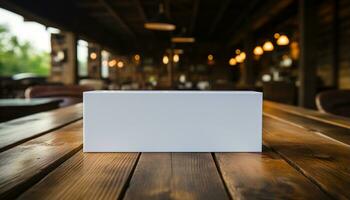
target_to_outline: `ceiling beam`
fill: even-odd
[[[252,0],[248,6],[244,9],[235,21],[233,25],[229,31],[229,35],[231,35],[235,36],[231,38],[228,44],[230,46],[234,44],[231,44],[236,42],[234,41],[238,32],[237,30],[240,29],[237,27],[239,27],[244,23],[244,19],[245,21],[249,15],[250,12],[251,14],[253,10],[259,2],[259,0]],[[243,29],[242,27],[241,30]]]
[[[271,0],[264,4],[263,5],[265,6],[260,7],[250,19],[250,21],[249,25],[251,29],[251,31],[256,31],[267,23],[273,18],[286,8],[291,4],[295,1],[294,0],[290,0],[276,1]],[[243,15],[241,15],[241,19],[243,16],[243,20],[236,25],[236,29],[234,26],[233,28],[236,33],[237,34],[233,34],[233,37],[229,40],[228,45],[230,46],[234,45],[238,43],[244,38],[246,26],[248,26],[248,24],[244,24],[244,16],[247,16],[247,14]],[[248,10],[247,8],[247,13],[252,13],[249,9],[253,9],[256,6],[252,7],[253,2],[249,8]],[[256,0],[255,3],[258,3],[258,0]]]
[[[221,20],[224,15],[225,12],[229,5],[231,1],[229,0],[226,0],[222,1],[222,2],[217,15],[212,24],[208,32],[208,35],[211,36],[215,30],[217,26]]]
[[[120,17],[114,9],[113,10],[111,3],[106,0],[99,0],[99,1],[108,12],[122,29],[128,36],[132,38],[136,38],[136,36],[135,35],[127,25]]]
[[[134,0],[134,5],[135,3],[138,12],[141,17],[141,19],[144,21],[142,22],[146,22],[148,19],[140,2],[140,0]]]
[[[193,8],[192,17],[192,18],[189,29],[189,34],[192,35],[195,29],[195,27],[197,19],[199,6],[200,0],[194,0]]]

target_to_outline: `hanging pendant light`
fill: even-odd
[[[184,26],[181,30],[181,31],[182,32],[177,35],[171,38],[171,42],[174,43],[193,43],[195,42],[195,38],[189,36],[185,27]]]
[[[259,56],[263,54],[264,52],[263,48],[260,46],[256,46],[253,51],[254,55]]]
[[[285,35],[281,35],[277,40],[277,42],[276,40],[277,45],[282,46],[288,45],[289,43],[289,38]]]
[[[272,43],[273,42],[267,41],[263,44],[263,50],[266,51],[273,51],[274,49],[274,47]]]
[[[144,26],[146,29],[160,31],[172,31],[176,29],[176,28],[175,24],[171,23],[169,19],[165,16],[164,9],[164,5],[161,3],[159,6],[159,12],[157,16],[152,20],[148,22],[145,23]]]

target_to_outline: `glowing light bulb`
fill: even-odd
[[[117,63],[115,59],[114,59],[110,61],[109,61],[108,65],[110,66],[108,67],[114,67],[116,64]]]
[[[254,55],[255,55],[259,56],[263,54],[264,52],[263,48],[260,46],[256,46],[253,51]]]
[[[274,36],[275,39],[277,39],[281,36],[280,35],[279,33],[275,33]]]
[[[137,61],[141,60],[140,59],[140,55],[139,54],[135,54],[134,56],[134,60]]]
[[[289,44],[289,38],[285,35],[281,35],[277,40],[277,45],[284,46]]]
[[[244,59],[240,56],[242,55],[240,54],[236,56],[235,59],[237,62],[238,63],[243,63]]]
[[[119,68],[123,68],[124,67],[124,63],[122,61],[118,61],[117,64],[118,69]]]
[[[241,52],[240,54],[240,58],[243,60],[247,59],[246,58],[246,53],[245,52]]]
[[[211,54],[208,55],[208,60],[211,61],[214,59],[213,55]]]
[[[174,54],[173,56],[173,60],[175,63],[179,62],[179,55],[178,54]]]
[[[169,57],[165,55],[165,57],[164,55],[162,61],[163,63],[164,64],[168,64],[169,62]]]
[[[232,66],[236,65],[237,63],[236,59],[235,58],[231,58],[229,61],[229,65]]]
[[[97,58],[97,54],[94,52],[93,51],[90,55],[90,57],[93,61],[94,60]]]
[[[266,51],[273,51],[274,49],[274,47],[272,43],[273,42],[267,41],[263,44],[263,50]]]

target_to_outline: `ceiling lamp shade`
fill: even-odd
[[[282,46],[288,45],[289,43],[289,38],[285,35],[281,35],[277,40],[277,45]]]
[[[172,31],[176,29],[176,26],[172,23],[167,18],[164,13],[164,8],[163,4],[160,4],[159,7],[159,13],[155,18],[150,21],[145,23],[144,26],[146,29],[160,31]]]
[[[172,37],[171,40],[172,43],[193,43],[195,42],[195,38],[191,37]]]
[[[165,65],[169,63],[169,57],[165,55],[164,55],[162,59],[163,64],[165,64]]]
[[[240,54],[236,56],[235,59],[237,63],[243,63],[244,59],[242,58],[241,54]]]
[[[241,52],[240,54],[240,58],[243,60],[247,59],[246,58],[246,53],[245,52]]]
[[[95,60],[97,58],[97,54],[95,52],[91,52],[93,53],[90,53],[90,59]]]
[[[274,47],[272,43],[273,42],[267,41],[263,44],[263,50],[266,51],[273,51],[274,49]]]
[[[119,68],[123,68],[124,66],[124,65],[123,61],[118,61],[117,64],[118,69]]]
[[[263,54],[264,52],[263,48],[260,46],[256,46],[253,51],[254,55],[259,56]]]
[[[235,66],[237,63],[236,59],[234,58],[230,58],[229,63],[230,66]]]
[[[174,54],[173,57],[173,59],[174,63],[180,62],[179,61],[179,55],[178,54]]]

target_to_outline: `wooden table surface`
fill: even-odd
[[[350,199],[350,120],[344,118],[271,102],[264,102],[263,131],[263,153],[82,153],[82,104],[37,114],[0,124],[0,199],[14,198],[25,199]]]

